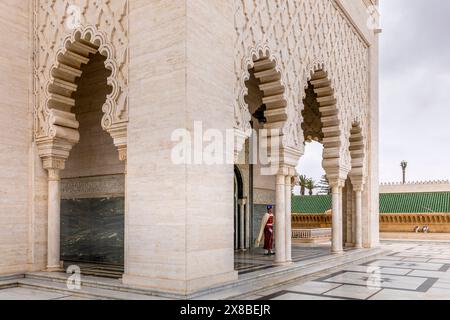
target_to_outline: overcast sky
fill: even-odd
[[[450,179],[450,0],[382,0],[380,9],[382,18],[381,25],[383,32],[380,36],[380,181],[385,182],[401,180],[400,161],[408,160],[407,180],[425,180]],[[322,173],[321,164],[321,145],[307,145],[305,156],[297,169],[301,172],[318,179]]]

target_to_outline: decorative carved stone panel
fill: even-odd
[[[302,119],[303,101],[308,83],[314,71],[321,70],[325,71],[333,89],[340,121],[339,126],[340,132],[339,165],[347,169],[351,167],[349,144],[351,126],[354,121],[359,122],[366,137],[369,105],[369,57],[368,46],[334,0],[235,0],[235,73],[236,77],[235,88],[235,128],[243,132],[249,129],[248,121],[250,117],[244,97],[248,93],[245,83],[249,78],[249,68],[253,68],[254,61],[265,57],[274,62],[281,76],[280,84],[284,87],[284,95],[287,117],[283,127],[283,146],[303,151],[304,135],[302,129]]]
[[[73,145],[79,141],[78,123],[70,109],[74,106],[73,93],[77,90],[76,81],[82,74],[81,66],[89,62],[89,56],[98,52],[106,57],[105,67],[111,71],[107,84],[112,87],[112,92],[108,96],[103,107],[104,116],[102,120],[102,126],[113,138],[122,159],[126,158],[126,148],[128,113],[128,0],[34,0],[34,97],[35,113],[34,132],[41,156],[47,162],[54,158],[64,162]]]

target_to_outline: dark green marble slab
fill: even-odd
[[[124,265],[124,197],[117,198],[106,198],[84,199],[61,200],[61,259],[67,261],[94,262],[99,263]]]

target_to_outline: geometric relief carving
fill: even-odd
[[[104,176],[80,178],[62,179],[61,184],[61,199],[72,199],[95,198],[102,198],[123,197],[125,192],[125,186],[124,175],[112,175],[108,176]]]
[[[351,129],[350,136],[350,144],[349,148],[351,156],[352,168],[349,175],[352,181],[353,186],[363,186],[365,183],[364,179],[367,175],[366,168],[367,170],[366,161],[366,157],[367,151],[366,140],[363,134],[363,132],[358,122],[354,122]]]
[[[128,10],[127,0],[99,1],[34,0],[34,79],[35,115],[34,130],[36,142],[45,166],[49,168],[56,159],[60,164],[66,160],[72,147],[79,141],[78,124],[72,109],[75,105],[74,94],[77,89],[77,81],[82,75],[82,66],[90,62],[90,57],[98,52],[106,57],[105,66],[111,73],[106,82],[113,89],[107,97],[102,109],[104,113],[101,125],[112,137],[119,151],[120,158],[124,160],[126,155],[128,112],[128,39],[127,28]],[[74,18],[74,8],[77,8],[79,16]],[[75,18],[76,24],[72,23]]]
[[[252,60],[262,52],[275,62],[280,73],[285,92],[287,118],[283,127],[283,146],[293,148],[303,153],[304,143],[304,135],[302,129],[302,121],[303,102],[308,86],[308,82],[316,71],[322,70],[326,72],[336,100],[336,107],[339,113],[340,143],[339,151],[340,165],[348,171],[351,166],[351,159],[349,149],[349,142],[351,125],[356,118],[359,122],[363,132],[367,131],[369,100],[369,53],[368,46],[334,0],[276,0],[270,1],[248,0],[235,0],[235,97],[235,129],[245,131],[249,116],[244,97],[246,95],[245,82],[248,76],[248,70]]]
[[[305,141],[311,142],[312,141],[322,142],[324,137],[323,130],[323,126],[321,120],[321,116],[319,103],[317,101],[317,96],[314,91],[314,87],[309,83],[308,89],[306,91],[306,96],[303,102],[304,104],[304,109],[302,113],[303,120],[302,127],[303,132]]]

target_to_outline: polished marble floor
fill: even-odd
[[[381,247],[386,250],[386,254],[364,263],[351,263],[328,272],[324,272],[283,285],[274,287],[269,290],[256,291],[232,299],[253,300],[376,300],[450,300],[450,242],[406,242],[384,241]],[[0,300],[75,300],[80,298],[74,295],[22,287],[16,287],[0,290]],[[266,257],[259,252],[246,252],[237,254],[237,265],[243,273],[250,272],[259,268],[271,268],[273,264],[273,257]],[[329,254],[329,245],[304,247],[294,248],[293,252],[294,260],[299,261]]]
[[[239,272],[239,274],[244,274],[256,271],[268,269],[274,267],[275,257],[273,256],[265,256],[262,248],[243,251],[235,251],[235,270]],[[325,243],[323,244],[310,244],[296,245],[292,247],[292,258],[293,262],[297,262],[318,257],[329,255],[331,248],[331,243]]]
[[[382,243],[383,248],[391,252],[374,260],[365,263],[348,265],[331,272],[319,274],[308,279],[277,287],[270,290],[259,291],[242,297],[242,299],[269,300],[344,300],[352,299],[357,300],[450,300],[450,242],[433,243],[417,242],[393,242],[387,241]]]
[[[79,297],[74,295],[70,295],[62,293],[53,292],[35,289],[19,287],[11,288],[0,290],[0,301],[5,300],[90,300],[84,297]]]

